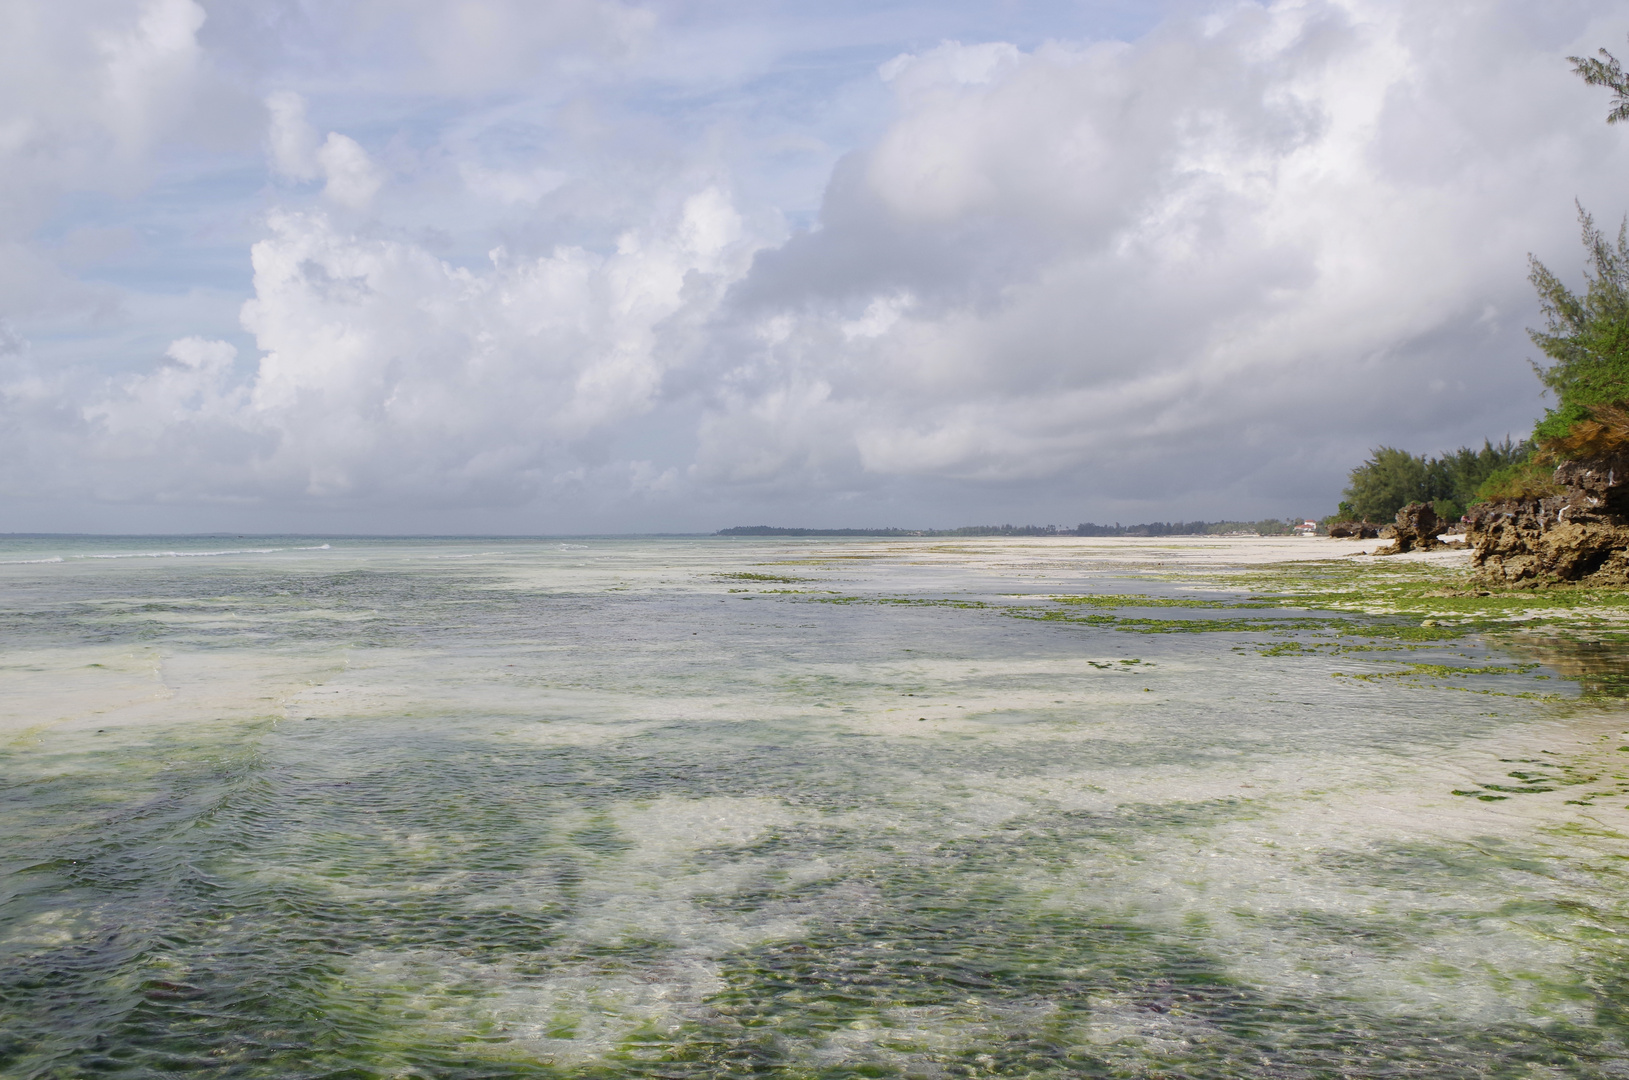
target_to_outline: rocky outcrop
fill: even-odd
[[[1561,464],[1553,473],[1557,493],[1540,498],[1516,499],[1478,506],[1467,516],[1467,538],[1473,548],[1472,563],[1482,578],[1497,584],[1535,586],[1557,581],[1629,586],[1629,453]]]
[[[1622,523],[1629,523],[1629,451],[1623,451],[1605,457],[1564,462],[1555,469],[1553,481],[1564,492],[1556,497],[1558,511],[1564,511],[1563,519],[1572,520],[1581,515],[1596,515],[1613,518]]]
[[[1530,500],[1514,500],[1475,508],[1467,537],[1473,547],[1472,563],[1483,579],[1500,584],[1535,585],[1553,581],[1622,585],[1629,584],[1629,522],[1612,520],[1606,515],[1571,512],[1559,497]]]
[[[1387,555],[1403,553],[1415,550],[1428,551],[1444,546],[1438,537],[1444,526],[1429,503],[1411,503],[1399,510],[1394,524],[1383,534],[1394,541],[1390,546],[1375,550],[1375,555]]]
[[[1373,539],[1380,536],[1380,527],[1368,521],[1359,522],[1335,522],[1329,526],[1327,534],[1331,539]]]

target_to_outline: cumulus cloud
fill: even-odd
[[[178,325],[162,363],[112,378],[29,367],[26,347],[12,349],[0,409],[28,444],[4,479],[12,492],[79,491],[91,499],[256,500],[271,506],[603,506],[621,501],[621,527],[700,526],[723,506],[768,517],[919,515],[941,525],[988,516],[1179,516],[1315,512],[1332,504],[1345,470],[1377,441],[1433,450],[1522,430],[1539,407],[1521,327],[1534,316],[1523,259],[1532,250],[1562,269],[1576,256],[1572,198],[1613,216],[1629,151],[1562,58],[1621,36],[1605,3],[1537,14],[1512,2],[1456,10],[1378,0],[1282,0],[1169,19],[1135,41],[947,42],[898,54],[867,77],[892,111],[832,168],[811,226],[787,234],[780,205],[753,200],[755,159],[715,152],[717,132],[684,153],[640,155],[601,133],[607,104],[660,38],[660,20],[638,5],[560,1],[547,20],[502,0],[406,4],[388,25],[361,2],[280,12],[322,49],[377,49],[345,77],[467,99],[545,80],[529,106],[597,152],[565,164],[505,100],[442,108],[455,118],[431,134],[371,119],[365,93],[336,98],[286,62],[261,96],[272,205],[248,251],[253,271],[239,345]],[[103,131],[79,168],[162,138],[207,70],[208,24],[188,0],[154,0],[80,49],[158,119],[126,123],[108,99],[85,95],[73,121],[35,117],[7,131]],[[0,299],[22,304],[29,275],[0,266]],[[653,129],[676,104],[660,96],[645,106]],[[465,251],[489,235],[485,259]]]
[[[195,36],[206,20],[204,10],[192,0],[152,0],[138,8],[134,25],[118,27],[98,36],[97,45],[105,60],[107,121],[108,131],[127,153],[151,143],[155,122],[174,109],[164,107],[186,98],[201,52]]]
[[[141,3],[85,0],[74,4],[11,4],[0,6],[0,316],[16,318],[69,311],[94,312],[106,307],[106,290],[74,280],[59,269],[49,246],[37,237],[65,194],[90,191],[128,197],[153,176],[152,151],[167,139],[205,140],[217,136],[239,95],[217,82],[203,60],[197,37],[206,15],[193,0],[147,0]]]
[[[147,0],[143,3],[84,0],[74,5],[12,4],[0,11],[0,152],[6,154],[5,202],[15,209],[20,199],[40,194],[39,185],[107,183],[118,180],[104,169],[114,159],[133,166],[152,144],[197,114],[196,92],[209,78],[201,68],[197,34],[206,17],[194,0]]]
[[[315,155],[318,165],[326,180],[323,193],[330,200],[353,209],[365,208],[382,185],[383,177],[367,153],[355,140],[336,132],[331,132]]]
[[[1602,191],[1626,154],[1567,117],[1579,99],[1555,47],[1534,47],[1513,12],[1454,13],[1386,4],[1238,5],[1204,19],[1167,25],[1139,44],[1047,45],[1027,53],[1004,44],[947,44],[884,65],[901,111],[880,140],[842,163],[827,193],[821,226],[764,255],[733,296],[734,351],[703,433],[701,463],[722,481],[741,475],[740,462],[775,460],[782,484],[862,487],[898,477],[1060,485],[1080,496],[1221,507],[1213,491],[1252,503],[1250,475],[1300,454],[1347,461],[1382,437],[1426,446],[1519,428],[1533,396],[1518,333],[1527,305],[1521,253],[1548,241],[1581,187]],[[795,400],[796,428],[765,420]]]
[[[689,195],[664,217],[623,233],[609,255],[567,246],[537,258],[516,258],[497,248],[485,269],[457,268],[410,242],[360,238],[319,212],[278,212],[253,252],[255,297],[244,306],[243,321],[262,352],[251,376],[234,378],[235,349],[228,343],[188,337],[171,344],[165,366],[114,382],[102,398],[80,410],[81,437],[98,461],[128,464],[123,498],[168,494],[177,481],[194,483],[203,498],[238,496],[519,504],[557,481],[572,484],[584,478],[571,446],[651,408],[667,368],[686,359],[672,342],[677,328],[712,311],[727,283],[743,273],[753,249],[725,192],[710,187]],[[648,492],[671,488],[676,471],[639,461],[621,469],[626,485]]]
[[[313,129],[306,121],[306,104],[301,96],[291,91],[278,91],[265,100],[270,120],[267,139],[270,160],[274,170],[281,175],[296,180],[325,179],[323,195],[333,202],[354,210],[366,209],[385,181],[381,171],[360,144],[346,135],[331,131],[319,146]]]
[[[85,419],[104,433],[103,454],[119,458],[138,455],[148,444],[170,441],[174,427],[210,420],[225,420],[245,396],[243,388],[228,381],[237,351],[230,343],[191,337],[173,341],[166,353],[167,362],[152,373],[123,380],[119,392],[107,396],[83,409]]]

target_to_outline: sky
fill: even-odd
[[[910,527],[1321,516],[1334,510],[1349,470],[1382,443],[1429,454],[1525,434],[1544,407],[1525,330],[1542,322],[1527,274],[1530,255],[1580,285],[1579,205],[1611,229],[1629,212],[1629,125],[1607,126],[1608,94],[1571,74],[1568,55],[1625,49],[1629,10],[1605,0],[1289,0],[1277,3],[666,0],[8,0],[0,6],[0,532],[698,533],[741,524]]]

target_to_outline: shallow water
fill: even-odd
[[[0,540],[1,729],[0,1072],[17,1077],[1050,1076],[1625,1076],[1625,795],[1591,762],[1614,752],[1623,715],[1574,703],[1576,671],[1525,664],[1444,632],[1399,650],[1399,620],[1246,606],[1205,568],[1173,572],[1158,545],[744,540],[420,541],[266,538]],[[1127,604],[1058,605],[1050,594],[1139,593]],[[1435,665],[1436,681],[1391,677],[1406,664]]]

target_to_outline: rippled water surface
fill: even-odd
[[[1608,762],[1626,720],[1610,707],[1568,703],[1578,689],[1563,673],[1393,619],[1257,606],[1194,552],[1113,541],[875,542],[737,540],[417,541],[238,539],[0,540],[0,858],[0,1075],[21,1077],[1402,1076],[1626,1076],[1625,794]],[[1406,663],[1437,678],[1391,678]]]

